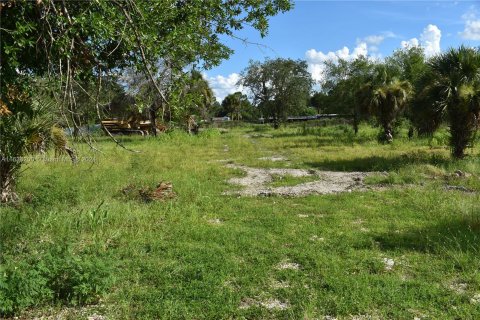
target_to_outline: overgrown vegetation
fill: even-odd
[[[18,187],[22,200],[15,206],[1,206],[0,211],[0,298],[2,315],[14,314],[27,317],[62,313],[65,317],[80,318],[81,305],[100,302],[103,316],[114,319],[131,318],[153,319],[164,318],[308,318],[366,316],[382,318],[477,318],[480,314],[476,298],[480,285],[477,272],[480,237],[478,196],[480,168],[477,148],[469,149],[465,160],[452,160],[449,155],[447,128],[443,127],[431,138],[407,139],[408,127],[400,127],[396,139],[389,145],[377,143],[377,128],[362,124],[357,136],[349,125],[287,126],[274,131],[268,125],[233,128],[222,134],[214,128],[193,137],[181,131],[173,131],[156,138],[126,137],[122,142],[142,153],[128,153],[101,138],[98,143],[104,154],[95,154],[95,164],[84,161],[73,167],[68,161],[53,163],[27,163]],[[369,181],[372,191],[296,198],[224,196],[223,191],[236,189],[224,181],[238,174],[217,159],[254,167],[303,168],[339,171],[377,171],[382,179]],[[171,182],[176,198],[145,202],[123,196],[120,191],[130,184],[137,186],[155,186],[162,180]],[[279,154],[290,161],[266,161],[259,158]],[[78,142],[74,148],[88,155],[88,146]],[[433,145],[430,139],[437,139],[440,143]]]
[[[0,164],[0,317],[84,317],[90,306],[101,306],[102,315],[112,319],[211,318],[437,318],[474,319],[480,317],[480,281],[478,270],[480,242],[478,137],[480,110],[480,49],[461,46],[427,59],[421,47],[407,47],[380,61],[361,56],[353,60],[334,59],[326,62],[319,93],[312,94],[313,80],[306,61],[281,58],[249,63],[238,83],[250,91],[229,94],[220,105],[202,72],[228,58],[232,51],[221,42],[222,36],[230,36],[247,25],[266,35],[269,17],[292,9],[293,1],[286,0],[210,2],[149,0],[99,1],[8,0],[1,3]],[[108,123],[120,133],[151,133],[151,137],[115,136],[104,126],[108,138],[98,135],[95,143],[89,130],[105,117],[120,117]],[[316,111],[340,114],[340,119],[281,125],[290,115],[313,115]],[[222,130],[199,128],[198,119],[207,126],[214,115],[235,119]],[[301,184],[315,190],[281,193],[270,193],[271,188],[286,189]],[[238,121],[273,121],[273,128]],[[243,186],[248,188],[240,200],[231,191]],[[226,181],[241,181],[236,187]],[[258,170],[275,167],[283,170]],[[228,179],[245,175],[245,179]]]

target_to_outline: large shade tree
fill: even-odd
[[[0,95],[2,109],[9,110],[2,113],[0,120],[3,134],[2,139],[18,134],[9,117],[20,117],[25,121],[34,119],[33,105],[30,101],[33,77],[41,77],[50,81],[51,93],[64,112],[65,117],[75,126],[79,126],[77,115],[74,85],[85,79],[92,78],[101,84],[102,77],[126,67],[132,67],[144,72],[151,81],[162,100],[167,101],[155,78],[156,64],[160,59],[168,58],[172,63],[171,67],[180,72],[185,66],[200,61],[205,69],[216,65],[231,54],[231,50],[221,42],[219,35],[232,35],[237,30],[249,25],[258,30],[264,36],[268,28],[268,18],[280,12],[289,10],[293,4],[288,0],[267,0],[263,1],[235,0],[190,1],[178,0],[166,0],[52,1],[6,0],[0,4],[1,22],[1,79]],[[9,163],[23,154],[24,148],[10,148],[5,144],[0,144],[0,169],[13,167]],[[13,192],[15,170],[0,171],[0,190],[3,200],[10,198],[2,195]],[[92,104],[99,109],[98,100],[93,97]],[[5,187],[7,180],[9,189]]]
[[[353,60],[340,59],[337,61],[329,61],[325,62],[324,78],[321,84],[324,95],[323,100],[325,109],[332,113],[348,114],[353,115],[353,125],[355,133],[358,133],[358,126],[362,116],[366,116],[369,114],[363,112],[360,108],[361,105],[357,99],[357,91],[368,82],[372,75],[375,66],[375,62],[364,56],[360,56]]]
[[[254,104],[258,106],[267,117],[273,117],[274,127],[278,128],[280,122],[286,120],[287,116],[305,108],[308,103],[313,82],[311,75],[307,69],[307,62],[303,60],[297,60],[278,58],[273,60],[266,60],[264,63],[251,61],[249,65],[242,73],[242,77],[239,83],[249,89]]]

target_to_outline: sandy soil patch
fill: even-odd
[[[274,162],[283,161],[289,161],[286,157],[280,156],[272,156],[268,157],[262,157],[257,159],[259,160],[270,161]]]
[[[478,293],[474,295],[470,300],[471,303],[474,304],[480,304],[480,293]]]
[[[287,302],[279,301],[281,300],[271,298],[267,300],[263,301],[258,301],[254,299],[248,298],[246,298],[242,300],[240,304],[239,309],[248,309],[252,307],[263,307],[270,310],[284,310],[289,308],[289,303]]]
[[[290,286],[290,284],[286,281],[279,281],[273,280],[275,281],[272,281],[271,287],[275,289],[280,289],[289,288]]]
[[[215,218],[213,219],[209,219],[207,222],[210,224],[215,225],[219,225],[223,224],[223,221],[221,219]]]
[[[345,192],[350,192],[354,190],[366,190],[370,189],[363,183],[365,177],[374,173],[364,172],[348,172],[326,171],[301,169],[255,168],[233,164],[228,164],[227,167],[242,170],[246,172],[246,176],[238,178],[231,178],[228,182],[232,184],[243,186],[243,190],[232,192],[227,192],[224,194],[234,194],[244,196],[268,196],[272,195],[289,196],[305,196],[311,194],[331,194]],[[268,187],[267,184],[273,181],[273,176],[287,176],[287,175],[295,177],[318,177],[318,180],[299,184],[292,186]]]
[[[261,302],[260,303],[261,306],[267,309],[272,310],[284,310],[288,308],[289,306],[290,305],[286,302],[283,302],[279,300],[275,299],[268,299],[268,300]]]
[[[468,287],[467,283],[459,282],[454,282],[449,285],[448,284],[448,288],[457,294],[465,294],[468,288]]]
[[[281,270],[298,270],[300,269],[300,265],[297,263],[286,261],[284,261],[280,263],[276,266],[276,269]]]
[[[386,271],[390,271],[393,270],[393,269],[395,265],[395,261],[393,259],[387,258],[383,258],[384,268]]]

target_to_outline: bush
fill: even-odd
[[[109,289],[113,281],[111,274],[111,269],[104,261],[94,256],[76,255],[66,248],[53,247],[45,254],[34,259],[22,261],[12,256],[3,257],[3,261],[0,265],[0,316],[7,316],[12,315],[23,309],[51,302],[67,305],[82,305],[94,303]]]

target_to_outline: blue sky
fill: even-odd
[[[223,38],[224,43],[236,51],[231,57],[216,68],[206,71],[206,75],[219,101],[228,94],[242,89],[235,86],[241,72],[251,59],[263,61],[267,57],[273,58],[280,57],[307,60],[314,79],[321,81],[323,61],[341,58],[351,59],[361,54],[366,54],[374,58],[380,59],[391,54],[394,50],[406,45],[421,45],[429,56],[446,49],[464,44],[471,46],[480,46],[480,1],[462,1],[295,1],[294,9],[286,13],[271,18],[269,32],[265,38],[261,38],[256,30],[248,29],[238,32],[236,36],[260,45],[246,44],[240,40],[227,37]]]

